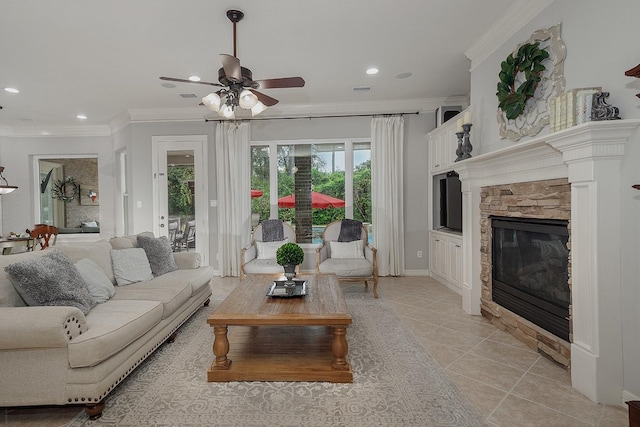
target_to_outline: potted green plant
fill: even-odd
[[[300,246],[289,241],[276,250],[276,261],[278,264],[283,266],[288,283],[292,283],[292,279],[295,275],[295,270],[296,266],[302,263],[304,259],[304,252]]]

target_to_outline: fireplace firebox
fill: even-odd
[[[492,235],[492,298],[494,302],[530,321],[560,338],[569,341],[570,322],[569,318],[570,292],[568,281],[569,250],[567,246],[568,238],[568,222],[564,220],[537,219],[513,217],[491,217]]]

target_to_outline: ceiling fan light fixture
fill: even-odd
[[[235,118],[235,114],[233,106],[228,104],[224,104],[220,109],[219,114],[224,117],[228,119],[233,119]]]
[[[244,109],[251,109],[259,102],[258,98],[254,93],[247,89],[245,89],[240,93],[239,100],[239,106]]]
[[[220,109],[221,100],[219,95],[218,94],[214,92],[202,98],[202,103],[209,109],[213,111],[218,112]]]
[[[251,109],[252,115],[252,117],[257,115],[266,110],[268,108],[262,102],[258,101]]]

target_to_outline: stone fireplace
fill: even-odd
[[[510,333],[533,349],[549,357],[567,369],[570,364],[570,293],[568,239],[571,210],[571,187],[566,178],[559,179],[513,183],[482,187],[480,209],[481,257],[481,314],[502,329]]]
[[[525,142],[514,143],[506,148],[483,154],[455,163],[455,169],[462,181],[463,203],[463,274],[461,291],[464,311],[473,314],[482,314],[502,323],[525,342],[570,368],[573,387],[595,402],[613,404],[623,404],[623,367],[620,260],[621,256],[621,161],[625,153],[625,146],[640,124],[640,119],[590,122],[557,132],[532,138]],[[509,310],[502,309],[493,301],[489,281],[491,276],[489,240],[485,236],[491,233],[490,216],[538,218],[553,211],[552,218],[567,221],[569,234],[567,249],[569,249],[568,280],[571,291],[570,322],[570,341],[563,340],[521,317],[511,317]],[[520,200],[508,193],[521,186],[528,189]],[[507,206],[494,198],[495,191],[510,200]]]

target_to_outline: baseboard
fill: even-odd
[[[424,270],[420,269],[415,269],[417,270],[405,270],[404,276],[430,276],[430,273],[428,269]]]
[[[623,402],[622,403],[629,401],[640,400],[640,397],[626,390],[623,390],[622,397]]]

